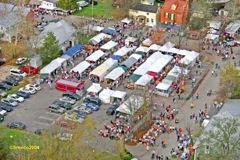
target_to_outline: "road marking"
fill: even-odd
[[[45,112],[48,114],[50,114],[59,116],[59,114],[50,112]]]
[[[54,119],[49,118],[40,116],[39,118],[42,119],[51,120],[49,121],[54,121]]]
[[[52,125],[40,122],[34,121],[34,123],[40,124],[48,126],[50,126]]]

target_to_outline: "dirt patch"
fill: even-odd
[[[139,127],[133,135],[133,137],[135,137],[137,139],[142,138],[150,129],[153,124],[153,121],[148,121],[144,122],[145,129],[142,128],[142,125]],[[128,140],[126,143],[126,145],[130,146],[134,146],[137,145],[138,142]]]

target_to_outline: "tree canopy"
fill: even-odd
[[[229,160],[238,159],[239,156],[238,153],[240,150],[240,142],[239,135],[240,131],[239,129],[240,123],[240,119],[238,118],[230,118],[226,117],[222,118],[217,117],[219,118],[214,122],[213,123],[213,129],[212,129],[208,131],[204,132],[203,137],[200,143],[199,150],[200,148],[199,158],[203,160],[216,160],[216,159],[220,160],[224,160],[229,159]]]
[[[57,42],[56,38],[52,32],[49,32],[44,40],[42,46],[41,44],[41,48],[40,46],[37,51],[40,55],[42,59],[43,63],[43,64],[47,64],[53,60],[54,59],[58,57],[59,55],[60,47],[59,49],[58,40]]]
[[[68,10],[73,10],[78,8],[77,2],[79,1],[77,0],[59,0],[57,3],[57,7]]]

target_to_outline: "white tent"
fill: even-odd
[[[171,50],[170,48],[168,52],[171,53],[178,54],[178,53],[180,50],[176,48],[171,48]]]
[[[210,20],[212,21],[207,21],[207,22],[209,25],[210,29],[210,33],[217,33],[221,26],[221,22],[220,21],[216,21]]]
[[[156,50],[156,51],[160,49],[161,46],[156,44],[152,44],[149,48],[149,50]]]
[[[138,54],[132,54],[129,58],[133,57],[134,58],[137,60],[139,60],[142,56]]]
[[[140,96],[136,95],[132,95],[132,96],[128,98],[125,102],[118,107],[117,110],[118,111],[122,113],[128,114],[130,115],[134,115],[134,113],[140,109],[143,106],[144,102],[144,98]]]
[[[162,69],[174,58],[172,56],[168,55],[163,55],[161,59],[159,59],[151,68],[150,67],[148,71],[155,72],[156,73],[160,73],[158,72],[162,71]]]
[[[118,43],[111,40],[111,41],[108,42],[102,46],[101,45],[101,49],[109,50],[113,48],[118,45]]]
[[[105,29],[104,28],[104,27],[99,26],[95,26],[94,24],[94,26],[89,24],[90,25],[86,25],[83,29],[87,30],[91,30],[95,31],[100,32]]]
[[[131,42],[135,42],[137,39],[138,38],[131,37],[129,35],[125,41]]]
[[[95,62],[105,55],[105,54],[102,50],[98,50],[96,51],[86,58],[87,61],[91,61]]]
[[[168,42],[166,43],[161,47],[160,48],[159,50],[163,52],[170,52],[168,51],[176,45],[170,42]]]
[[[213,34],[207,34],[205,38],[206,39],[208,39],[214,41],[218,41],[219,37],[219,35]]]
[[[66,59],[59,57],[55,59],[51,62],[57,63],[61,65],[66,61]]]
[[[72,57],[66,54],[63,55],[59,58],[62,58],[66,60],[66,61],[72,59]]]
[[[108,58],[104,63],[103,61],[103,65],[104,65],[109,69],[107,70],[112,70],[114,68],[118,65],[118,61],[111,58]]]
[[[71,73],[72,71],[76,72],[81,73],[87,69],[90,65],[91,64],[86,61],[83,61],[80,63],[72,69],[71,68]]]
[[[92,84],[87,90],[87,92],[94,93],[99,93],[102,89],[103,88],[99,85],[101,84],[96,83],[92,83]]]
[[[148,38],[146,39],[141,43],[145,46],[151,46],[152,42],[153,43],[150,38]]]
[[[232,22],[228,25],[227,26],[225,29],[225,32],[230,34],[233,35],[237,32],[240,27],[240,20],[236,20]]]
[[[192,68],[194,66],[196,62],[199,58],[199,53],[198,53],[194,51],[188,51],[188,52],[185,57],[180,60],[180,63],[191,66]]]
[[[120,101],[124,101],[125,97],[126,97],[127,93],[122,91],[116,91],[110,96],[113,98],[117,98],[122,100]]]
[[[179,50],[177,54],[182,56],[186,56],[187,55],[189,51],[185,50]]]
[[[171,86],[171,83],[167,83],[161,82],[156,86],[156,89],[161,90],[167,91]]]
[[[55,70],[61,67],[61,64],[60,64],[55,61],[53,61],[40,70],[40,74],[49,74],[53,72]]]
[[[151,76],[147,74],[146,74],[142,76],[135,82],[136,85],[145,86],[153,79],[153,76]]]
[[[156,87],[156,93],[159,95],[168,97],[170,93],[171,90],[170,89],[173,81],[165,79],[163,81],[159,83]]]
[[[138,51],[147,53],[149,50],[149,48],[144,46],[140,46],[136,49],[136,53]]]
[[[100,78],[98,79],[101,81],[102,81],[104,77],[108,72],[108,67],[105,65],[103,64],[101,65],[96,68],[91,72],[90,71],[90,75],[94,75]]]
[[[114,53],[113,54],[113,55],[124,56],[131,51],[135,49],[135,47],[127,47],[125,46],[119,49],[119,50]]]
[[[122,75],[123,75],[125,71],[120,67],[116,67],[118,68],[113,69],[110,73],[105,76],[105,79],[109,79],[114,80],[114,81]]]
[[[91,42],[95,45],[99,43],[106,38],[109,38],[110,40],[111,36],[104,33],[99,33],[99,34],[90,39],[90,43]]]
[[[111,101],[111,95],[116,91],[111,90],[107,88],[108,89],[104,89],[101,93],[100,91],[99,98],[103,103],[110,103]]]
[[[128,18],[124,18],[121,22],[124,23],[129,24],[133,21],[132,20]]]

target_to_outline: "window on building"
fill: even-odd
[[[174,20],[175,15],[172,13],[170,15],[170,19],[173,20]]]
[[[146,14],[149,15],[149,13]]]
[[[147,22],[149,22],[149,18],[147,18]]]
[[[169,15],[168,12],[165,12],[164,15],[165,18],[168,18]]]
[[[152,24],[154,21],[152,18],[151,20]]]

